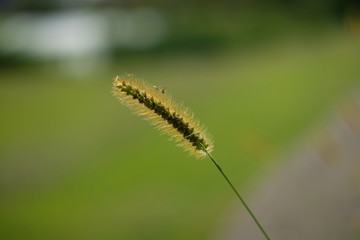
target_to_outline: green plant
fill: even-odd
[[[227,176],[211,154],[213,147],[213,142],[206,132],[204,127],[195,119],[193,114],[185,107],[174,102],[172,98],[165,94],[165,89],[159,89],[158,87],[149,85],[143,81],[139,80],[132,74],[120,77],[118,76],[114,79],[113,90],[114,95],[124,104],[132,109],[139,115],[150,121],[154,125],[162,132],[167,134],[188,152],[198,158],[208,156],[225,179],[251,216],[267,240],[270,239],[266,232]]]

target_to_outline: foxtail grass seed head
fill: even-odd
[[[188,152],[198,158],[206,156],[206,152],[210,153],[214,147],[211,138],[207,135],[203,126],[195,119],[193,115],[187,108],[180,104],[175,103],[173,99],[168,95],[165,88],[161,88],[156,86],[152,86],[136,78],[133,74],[128,74],[123,76],[118,76],[114,78],[113,89],[114,94],[122,103],[135,111],[139,115],[150,121],[152,125],[156,126],[161,132],[169,135],[170,139],[174,140]]]

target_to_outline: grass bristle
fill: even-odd
[[[125,105],[134,110],[137,114],[142,116],[148,120],[162,132],[167,134],[188,152],[198,158],[206,156],[206,151],[210,153],[213,148],[212,140],[207,135],[205,130],[195,118],[189,110],[183,106],[174,102],[170,96],[157,88],[149,85],[143,81],[138,79],[133,74],[129,74],[127,75],[114,77],[113,91],[114,95]]]

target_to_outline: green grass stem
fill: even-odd
[[[210,153],[205,150],[206,153],[212,161],[216,167],[220,172],[232,189],[235,193],[246,209],[261,231],[264,236],[267,240],[270,240],[270,238],[260,223],[255,216],[246,203],[239,193],[235,188],[232,183],[226,175],[222,169]]]

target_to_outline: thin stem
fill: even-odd
[[[210,153],[205,150],[205,151],[209,157],[215,165],[225,179],[228,183],[237,196],[253,219],[267,240],[270,240],[270,238],[267,234],[262,226],[257,219],[248,206],[244,200],[240,195],[231,182],[225,174],[219,165],[215,160]]]

